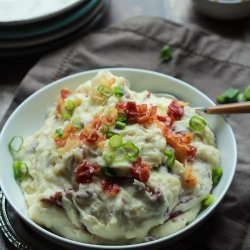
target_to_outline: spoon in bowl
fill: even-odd
[[[233,103],[219,105],[206,107],[197,107],[193,108],[197,111],[201,111],[204,112],[208,114],[229,114],[246,113],[250,113],[250,100],[249,102]],[[157,96],[161,97],[166,97],[172,99],[177,99],[177,98],[170,94],[160,93],[153,93]]]

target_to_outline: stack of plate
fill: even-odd
[[[62,44],[71,40],[87,32],[97,24],[105,12],[109,4],[109,0],[55,0],[51,1],[37,0],[0,0],[0,56],[15,56],[32,54],[55,48]]]

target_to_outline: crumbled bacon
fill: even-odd
[[[47,199],[43,199],[43,201],[49,202],[51,204],[56,206],[60,208],[62,207],[62,192],[56,192],[55,194],[51,196]]]
[[[184,113],[184,109],[183,105],[179,104],[181,103],[176,100],[173,100],[168,107],[168,109],[167,114],[174,120],[179,120],[183,117]]]
[[[101,182],[101,186],[104,192],[106,192],[109,196],[113,197],[117,195],[120,191],[121,190],[119,186],[115,183],[113,183],[110,181],[106,180],[102,180]]]
[[[163,116],[157,115],[157,119],[162,122],[164,122],[165,126],[168,128],[170,128],[172,126],[173,122],[174,122],[172,118],[168,116]]]
[[[193,138],[192,134],[175,134],[168,131],[170,130],[166,129],[163,129],[163,134],[165,137],[169,145],[174,148],[176,157],[177,159],[178,160],[183,163],[187,160],[193,160],[196,153],[197,149],[190,144],[192,142],[192,138]]]
[[[142,161],[141,157],[138,157],[136,161],[132,163],[131,173],[133,177],[134,178],[141,182],[146,183],[148,181],[150,173],[151,166],[148,164]]]
[[[84,159],[77,167],[75,171],[75,174],[76,182],[80,184],[80,183],[82,184],[91,183],[93,175],[98,173],[99,172],[99,168],[97,164],[96,163],[88,162],[88,161]]]
[[[147,104],[137,104],[134,102],[128,102],[125,104],[117,104],[117,107],[118,111],[123,111],[127,115],[129,124],[130,123],[135,123],[144,124],[146,123],[151,124],[156,118],[157,106],[148,107]]]
[[[64,99],[68,97],[71,93],[71,91],[67,88],[62,88],[61,91],[61,98]]]
[[[65,146],[66,142],[66,140],[62,139],[56,137],[55,139],[54,137],[54,141],[57,147],[61,147]]]

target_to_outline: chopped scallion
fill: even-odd
[[[121,98],[124,94],[124,88],[120,87],[121,86],[116,86],[114,89],[114,93],[117,98]]]
[[[59,138],[61,138],[63,135],[64,130],[61,128],[59,128],[55,130],[55,135]]]
[[[100,85],[97,89],[100,94],[108,98],[112,96],[113,92],[112,94],[112,89],[110,88],[108,88],[101,86]]]
[[[70,119],[72,115],[65,109],[63,110],[62,110],[61,114],[63,119],[68,120]]]
[[[125,123],[127,120],[127,115],[126,114],[122,112],[118,112],[118,117],[117,121],[119,121]]]
[[[245,100],[249,101],[250,99],[250,85],[249,85],[245,88],[244,93]]]
[[[220,95],[216,97],[217,102],[223,104],[221,103],[226,103],[237,102],[237,96],[238,96],[240,92],[239,89],[233,88],[229,88]]]
[[[22,146],[23,142],[23,137],[19,136],[13,136],[8,145],[8,149],[11,154],[12,155],[13,155],[18,152],[19,152]]]
[[[107,140],[108,138],[109,140],[112,136],[117,135],[116,133],[109,131],[106,133]]]
[[[109,145],[114,148],[118,148],[122,146],[123,139],[122,136],[118,135],[113,135],[109,140]]]
[[[29,172],[29,170],[27,164],[23,162],[19,161],[14,161],[13,165],[14,175],[15,179],[19,181],[21,181],[28,176]]]
[[[116,121],[115,124],[115,128],[120,129],[124,129],[126,126],[126,124],[122,122],[118,121]]]
[[[74,118],[72,121],[72,125],[75,127],[73,128],[80,129],[83,127],[83,126],[81,122],[79,117]]]
[[[114,160],[115,158],[115,153],[113,152],[106,152],[108,153],[104,154],[103,159],[104,157],[105,162],[110,165]]]
[[[167,161],[166,162],[169,167],[172,167],[174,165],[175,161],[175,154],[173,150],[166,149],[165,151],[164,149],[164,155],[168,156],[167,157]]]
[[[198,116],[194,116],[190,119],[189,124],[190,127],[193,131],[198,132],[202,132],[204,128],[207,124],[207,122],[202,118]]]
[[[204,199],[202,203],[204,208],[207,208],[214,203],[215,199],[215,197],[213,195],[209,194],[207,198]]]
[[[134,143],[130,142],[124,142],[122,146],[125,151],[126,155],[129,159],[133,159],[137,158],[137,155],[138,157],[140,151],[139,150],[139,149]]]
[[[215,187],[220,181],[223,174],[223,169],[220,167],[214,167],[212,170],[212,175],[213,187]]]
[[[166,45],[161,48],[161,58],[162,62],[166,62],[171,60],[172,58],[172,50],[170,46],[166,44]]]
[[[68,111],[73,111],[76,107],[75,102],[71,100],[68,100],[66,104],[65,109]]]

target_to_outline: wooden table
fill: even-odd
[[[194,10],[191,0],[111,0],[109,11],[106,14],[101,24],[96,28],[99,29],[113,23],[120,22],[133,16],[159,16],[181,24],[199,26],[226,38],[243,42],[249,42],[250,36],[249,20],[243,20],[235,22],[226,22],[214,20],[201,15]],[[29,57],[6,59],[1,59],[0,64],[0,119],[2,118],[9,105],[20,82],[25,75],[32,67],[41,56],[29,56]]]

